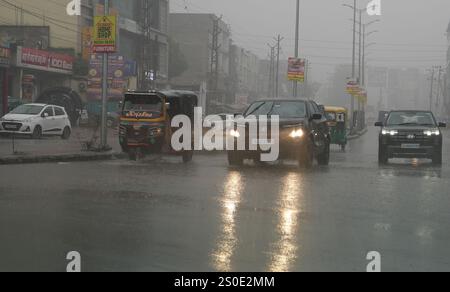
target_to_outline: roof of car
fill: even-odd
[[[414,113],[420,112],[427,113],[432,113],[431,111],[427,110],[393,110],[389,112],[399,112]]]
[[[24,105],[39,106],[47,106],[47,104],[37,103],[30,103],[28,104],[24,104]]]

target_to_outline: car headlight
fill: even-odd
[[[240,133],[237,131],[233,129],[234,130],[231,130],[229,134],[230,134],[230,136],[237,138],[241,137],[240,136]]]
[[[436,129],[434,130],[428,130],[424,131],[424,135],[429,136],[434,136],[432,135],[438,136],[440,135],[440,131]]]
[[[293,130],[290,134],[289,136],[292,138],[302,138],[304,135],[304,131],[301,129],[296,129],[298,130]]]
[[[382,131],[382,135],[389,135],[393,136],[398,135],[398,131],[396,130],[389,130],[383,129]]]

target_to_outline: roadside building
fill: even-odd
[[[230,49],[230,76],[232,91],[231,99],[229,101],[230,103],[243,104],[247,104],[257,99],[260,93],[258,88],[260,71],[259,70],[260,60],[258,56],[250,51],[233,44]]]
[[[220,111],[219,107],[228,103],[232,100],[234,95],[230,90],[231,86],[230,77],[230,56],[231,34],[229,27],[223,20],[212,14],[200,14],[176,13],[170,15],[170,35],[180,48],[187,62],[187,69],[181,75],[171,79],[171,84],[173,88],[199,91],[203,84],[207,84],[208,99],[206,107],[212,111]]]

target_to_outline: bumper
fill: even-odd
[[[304,146],[303,139],[294,139],[290,138],[285,140],[281,140],[279,144],[279,159],[298,159],[301,150]],[[261,148],[254,145],[253,147],[257,148],[257,150],[240,150],[234,149],[233,152],[239,152],[242,157],[246,159],[258,159],[262,153],[270,153],[273,149],[266,151],[261,150]],[[245,149],[251,149],[253,148],[247,147]]]
[[[436,151],[440,151],[440,148],[433,146],[419,146],[421,147],[411,149],[403,148],[400,146],[388,146],[387,149],[388,157],[391,158],[432,158],[434,154]]]

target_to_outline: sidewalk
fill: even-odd
[[[93,137],[99,137],[99,133],[94,134],[95,129],[87,128],[74,128],[70,140],[63,140],[59,137],[46,137],[39,140],[34,140],[27,137],[16,137],[14,140],[11,136],[7,137],[0,137],[0,164],[32,163],[43,162],[59,162],[110,159],[121,156],[121,151],[119,143],[117,130],[113,130],[109,129],[108,134],[108,144],[112,147],[112,151],[103,153],[91,152],[86,151],[86,142],[91,141]]]

